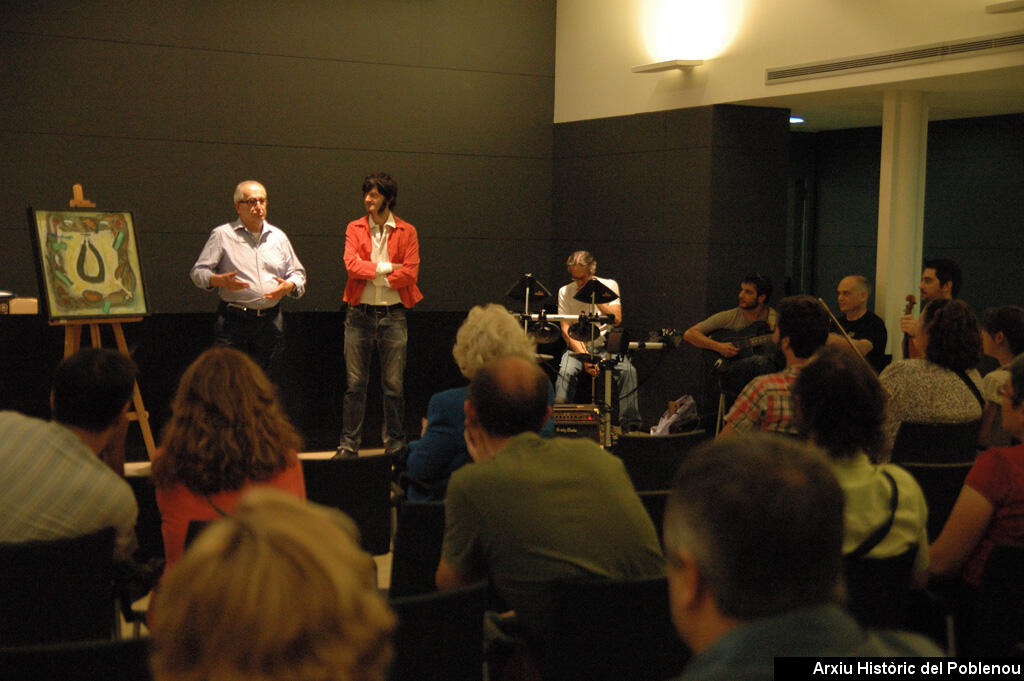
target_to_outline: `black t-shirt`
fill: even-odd
[[[885,350],[887,339],[887,331],[884,321],[877,315],[869,310],[857,320],[852,321],[846,320],[845,315],[839,320],[847,334],[854,340],[866,340],[872,343],[872,349],[865,357],[878,373],[885,365]]]

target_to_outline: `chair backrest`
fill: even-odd
[[[393,457],[387,454],[334,459],[301,459],[308,501],[337,508],[351,517],[359,527],[363,549],[375,555],[387,554],[390,549],[391,533],[391,493],[390,480]]]
[[[863,626],[876,628],[897,629],[905,627],[908,607],[913,566],[918,547],[914,546],[900,554],[886,558],[850,557],[844,558],[844,568],[847,599],[846,608]]]
[[[986,561],[977,596],[974,615],[971,654],[981,656],[1020,656],[1021,652],[1017,646],[1024,642],[1024,576],[1024,545],[1000,544],[994,547]]]
[[[440,557],[445,524],[445,507],[443,502],[410,502],[406,501],[398,508],[391,567],[389,598],[395,598],[435,592],[434,576]]]
[[[577,578],[554,581],[551,586],[552,614],[545,634],[542,654],[544,677],[553,681],[622,681],[659,681],[679,675],[691,654],[678,637],[671,620],[666,577],[654,577],[622,580]]]
[[[956,463],[973,462],[976,456],[976,446],[980,424],[980,420],[963,423],[901,423],[893,446],[892,461],[899,464],[908,463]]]
[[[622,460],[636,490],[640,491],[669,489],[681,462],[692,448],[707,438],[707,433],[701,429],[693,432],[660,436],[628,435],[620,435],[611,452]]]
[[[942,464],[912,463],[907,462],[899,464],[913,476],[921,488],[928,506],[927,526],[929,542],[935,541],[944,526],[961,491],[965,480],[973,465],[971,462]]]
[[[148,475],[141,476],[131,475],[125,477],[135,496],[139,511],[135,527],[135,531],[138,547],[133,557],[140,562],[145,562],[153,558],[161,558],[165,556],[161,526],[162,520],[160,512],[156,502],[155,489],[152,477]]]
[[[0,647],[0,681],[93,681],[100,679],[107,681],[150,681],[151,677],[148,665],[148,639],[138,638],[126,640],[95,640],[14,647]]]
[[[115,616],[113,581],[113,551],[115,531],[112,527],[74,538],[10,543],[0,543],[0,645],[7,646],[25,644],[110,638]]]
[[[395,657],[389,677],[392,681],[421,681],[425,679],[443,679],[447,681],[480,681],[483,676],[483,621],[488,595],[488,584],[484,581],[458,589],[393,599],[389,601],[398,618],[398,624],[394,637]]]
[[[654,525],[659,537],[659,541],[663,541],[662,532],[663,522],[667,500],[671,493],[670,490],[653,490],[637,492]]]

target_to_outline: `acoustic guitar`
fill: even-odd
[[[753,323],[739,330],[720,329],[711,333],[707,336],[716,342],[731,343],[737,347],[740,352],[732,358],[726,358],[732,360],[738,360],[755,354],[770,351],[770,345],[773,341],[773,333],[767,321],[762,320]],[[722,356],[715,351],[706,350],[717,358]]]

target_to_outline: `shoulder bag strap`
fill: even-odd
[[[877,528],[855,549],[850,553],[846,554],[845,558],[860,558],[865,556],[879,544],[886,537],[894,522],[895,513],[898,506],[898,489],[895,481],[889,472],[885,470],[879,471],[887,478],[892,487],[892,492],[890,502],[890,514],[886,522]]]

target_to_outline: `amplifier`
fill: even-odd
[[[600,412],[598,406],[593,404],[557,404],[552,407],[556,435],[566,437],[585,437],[600,443]]]

